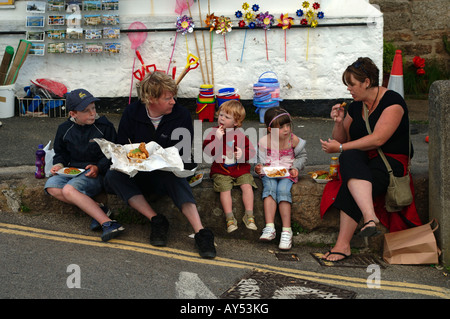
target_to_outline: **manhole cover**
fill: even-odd
[[[297,278],[269,272],[254,271],[243,278],[219,297],[225,299],[353,299],[357,295],[354,292]]]
[[[336,262],[332,262],[321,259],[326,253],[310,253],[322,266],[339,267],[367,268],[370,265],[377,264],[380,268],[385,269],[385,266],[376,258],[370,255],[353,255],[343,260]]]
[[[285,253],[275,253],[275,257],[276,256],[278,260],[283,261],[299,261],[299,256],[298,258],[297,254]]]

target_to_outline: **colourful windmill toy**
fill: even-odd
[[[284,33],[285,43],[284,42],[285,50],[285,62],[287,58],[287,37],[286,30],[291,28],[291,27],[294,23],[294,19],[287,14],[281,14],[280,18],[278,19],[277,20],[278,24],[276,25],[283,28],[285,35]]]
[[[217,34],[222,34],[224,39],[224,44],[226,59],[228,61],[227,49],[226,42],[226,34],[232,30],[232,23],[230,18],[229,17],[219,16],[221,17],[217,18],[216,31]]]
[[[244,2],[241,8],[244,10],[244,14],[239,10],[235,12],[235,16],[239,19],[243,18],[239,22],[239,27],[243,28],[247,25],[245,24],[248,23],[248,28],[250,29],[254,29],[256,26],[255,20],[256,21],[257,12],[259,9],[259,5],[255,4],[253,5],[251,9],[248,3]],[[245,46],[247,34],[248,29],[246,29],[245,32],[244,40],[242,49],[240,62],[242,63]]]
[[[274,21],[274,16],[268,13],[270,12],[266,11],[267,12],[258,14],[256,18],[258,27],[260,27],[264,29],[265,33],[266,54],[267,61],[268,59],[269,61],[268,52],[267,34],[267,30],[270,30],[270,27],[273,25]]]
[[[320,5],[318,2],[314,2],[310,8],[310,4],[307,0],[302,3],[302,8],[306,11],[305,13],[302,9],[298,9],[296,13],[298,17],[303,17],[300,22],[301,25],[307,25],[309,24],[312,28],[316,28],[318,24],[318,19],[323,19],[325,14],[321,11],[317,11],[320,9]],[[307,38],[306,55],[306,60],[308,59],[309,39],[309,27],[308,30]]]

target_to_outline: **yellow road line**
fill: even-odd
[[[368,287],[366,278],[349,277],[338,275],[318,273],[263,264],[259,264],[243,261],[219,257],[212,259],[203,259],[199,257],[197,253],[166,247],[156,247],[149,244],[113,239],[106,243],[101,241],[99,237],[88,236],[35,228],[24,226],[0,223],[0,232],[8,234],[24,236],[70,243],[99,247],[112,248],[149,254],[162,257],[209,265],[263,271],[268,271],[301,279],[332,285],[336,285],[356,288],[375,289]],[[382,280],[378,289],[425,295],[448,299],[450,298],[450,294],[449,290],[445,288],[427,285]]]

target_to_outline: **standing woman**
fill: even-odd
[[[389,183],[389,177],[386,166],[377,152],[377,148],[381,148],[385,154],[393,170],[395,176],[404,176],[407,172],[409,157],[409,127],[408,110],[404,99],[396,92],[379,86],[379,70],[370,58],[360,57],[344,71],[342,79],[354,101],[349,106],[347,114],[341,104],[333,105],[330,115],[334,122],[332,138],[325,141],[321,140],[322,150],[328,153],[341,153],[339,160],[340,164],[341,185],[332,205],[340,210],[340,230],[336,244],[323,258],[329,261],[338,261],[349,257],[351,253],[350,242],[360,220],[364,223],[359,235],[365,237],[370,237],[378,234],[377,225],[380,221],[375,211],[373,201],[377,196],[385,194]],[[364,104],[368,110],[368,116],[372,134],[367,131],[364,115]],[[421,224],[416,213],[407,217],[412,224]],[[328,195],[324,192],[324,199]]]

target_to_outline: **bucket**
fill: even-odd
[[[215,106],[215,102],[213,103],[198,103],[197,101],[197,105],[196,112],[198,115],[199,120],[204,121],[204,120],[208,120],[210,122],[214,122]]]
[[[264,124],[264,117],[267,110],[275,106],[270,106],[268,107],[258,107],[255,112],[258,113],[259,113],[260,123]]]
[[[234,96],[222,97],[217,97],[217,104],[219,108],[224,102],[226,102],[232,100],[240,100],[240,96],[238,95],[232,95]]]
[[[14,116],[14,95],[15,93],[14,88],[14,84],[10,85],[6,85],[0,86],[0,118],[9,118]]]

